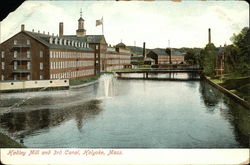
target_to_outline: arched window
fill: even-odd
[[[64,45],[67,45],[67,41],[68,40],[64,39]]]

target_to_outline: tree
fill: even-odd
[[[216,48],[213,43],[209,43],[211,44],[207,44],[205,48],[201,53],[202,66],[204,74],[210,76],[211,76],[215,75],[216,59]]]
[[[250,32],[249,27],[244,27],[239,34],[233,34],[232,38],[231,36],[231,41],[233,42],[234,50],[234,54],[235,58],[233,59],[235,64],[235,68],[236,68],[235,72],[237,72],[240,74],[245,75],[249,75],[250,65],[250,40]],[[232,54],[231,55],[232,57]]]
[[[195,52],[191,49],[187,51],[184,57],[184,61],[185,60],[187,64],[193,65],[197,64],[197,62],[195,54]]]

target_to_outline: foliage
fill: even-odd
[[[189,64],[192,65],[197,64],[196,56],[193,50],[191,49],[187,51],[184,57],[184,59],[188,65]]]
[[[249,75],[250,65],[250,32],[249,27],[244,27],[239,34],[233,34],[232,38],[231,36],[231,41],[233,42],[233,46],[230,47],[227,51],[227,58],[226,63],[231,64],[232,64],[234,68],[233,67],[234,71],[232,72],[235,72],[242,75]],[[229,71],[232,71],[232,70],[229,69]]]
[[[0,148],[26,148],[26,146],[24,146],[24,145],[13,140],[6,135],[1,133],[0,134]]]
[[[203,69],[204,74],[209,76],[213,76],[215,75],[216,59],[217,51],[216,53],[216,48],[213,43],[210,43],[209,45],[208,43],[203,51],[202,50],[200,55],[201,60],[200,62]]]
[[[70,78],[69,83],[71,86],[84,84],[89,82],[97,80],[99,77],[97,74],[96,76],[92,76],[81,78],[71,79]]]

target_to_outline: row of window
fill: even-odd
[[[129,56],[125,55],[109,54],[108,55],[107,53],[106,58],[122,58],[129,59],[130,58],[130,54]]]
[[[54,51],[50,51],[50,58],[94,58],[94,53],[89,53],[73,52],[66,52]]]
[[[26,40],[26,44],[29,45],[30,45],[30,40]],[[14,40],[14,45],[17,45],[18,41],[17,43],[17,40]]]
[[[30,58],[31,57],[31,53],[28,49],[26,53],[27,58]],[[16,58],[17,58],[18,55],[18,51],[14,51],[13,57]],[[3,51],[1,51],[1,58],[5,58],[5,52]],[[43,51],[39,51],[39,54],[40,58],[43,58]]]
[[[111,66],[107,67],[107,71],[110,71],[118,69],[122,69],[123,67],[123,65],[117,65],[115,66]]]
[[[88,48],[90,47],[89,44],[85,42],[85,43],[77,41],[64,39],[60,38],[52,38],[52,36],[49,40],[50,45],[51,44],[56,44],[57,46],[57,44],[61,45],[65,45],[77,47]]]
[[[83,70],[68,72],[54,74],[50,74],[50,79],[56,79],[71,78],[85,76],[93,75],[94,74],[94,70],[93,69],[89,69],[87,70]]]
[[[14,80],[18,80],[18,75],[14,75]],[[1,80],[4,81],[5,79],[4,75],[1,75]],[[28,73],[27,78],[28,81],[29,79],[30,81],[31,77]],[[43,75],[41,75],[39,77],[41,81],[43,79]]]
[[[130,64],[131,60],[107,60],[107,64]]]
[[[14,61],[13,69],[16,70],[17,70],[18,66],[18,62],[16,61]],[[30,70],[31,68],[31,62],[27,62],[27,70]],[[42,62],[40,62],[39,66],[41,71],[42,70],[44,69],[44,66]],[[2,69],[4,69],[5,65],[4,61],[3,63],[2,61]]]
[[[93,61],[61,61],[59,62],[50,62],[50,68],[53,69],[62,69],[74,67],[79,67],[88,66],[92,66],[94,65]]]

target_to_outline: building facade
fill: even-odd
[[[86,35],[86,31],[84,28],[84,20],[81,16],[78,22],[78,28],[76,31],[76,35],[63,35],[63,23],[59,22],[59,36],[52,34],[53,35],[32,31],[26,31],[24,25],[21,25],[21,31],[12,37],[0,44],[0,81],[9,80],[31,80],[54,79],[68,78],[69,79],[80,78],[100,74],[100,72],[109,71],[123,68],[130,64],[130,53],[128,49],[119,47],[119,45],[114,50],[108,47],[104,35]]]
[[[156,48],[158,49],[152,49],[152,50],[148,52],[146,56],[149,58],[151,58],[156,62],[154,63],[159,65],[170,64],[183,64],[184,62],[184,55],[179,52],[175,51],[171,51],[171,57],[169,52],[168,54],[164,49],[160,49]]]

